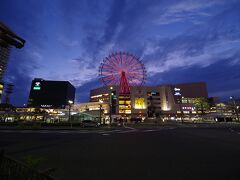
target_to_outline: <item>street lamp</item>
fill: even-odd
[[[102,105],[103,101],[101,100],[99,100],[100,105],[99,103],[100,106],[99,111],[100,109],[99,116],[99,121],[101,122],[99,122],[101,125],[102,113]]]
[[[73,103],[73,101],[71,100],[68,101],[69,107],[69,115],[68,120],[70,123],[71,128],[72,128],[71,115],[71,106]]]
[[[109,99],[109,112],[110,124],[111,126],[112,120],[112,98],[114,94],[112,91],[113,89],[112,85],[110,88]]]
[[[183,117],[182,104],[182,98],[184,98],[183,95],[180,99],[179,103],[178,101],[179,105],[180,115],[181,122],[183,125],[184,122]]]
[[[237,121],[239,121],[238,109],[237,109],[235,100],[233,96],[230,96],[229,99],[233,101],[234,113],[235,111]]]

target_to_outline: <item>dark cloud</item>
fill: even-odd
[[[150,71],[162,72],[171,70],[171,68],[185,68],[193,65],[206,66],[213,64],[217,61],[221,60],[224,55],[231,61],[237,60],[233,55],[239,52],[240,40],[239,32],[240,26],[239,19],[240,15],[238,5],[237,7],[233,7],[215,16],[205,23],[201,25],[196,25],[183,33],[172,39],[159,40],[159,42],[155,41],[155,43],[151,46],[160,47],[155,51],[145,56],[149,64]],[[162,67],[158,69],[155,68],[157,63]],[[154,65],[151,67],[151,63]],[[233,57],[232,59],[229,57]]]
[[[111,8],[110,8],[111,10],[109,14],[110,14],[109,18],[107,19],[106,24],[105,31],[102,39],[102,43],[110,42],[113,36],[116,32],[117,26],[118,28],[119,23],[121,23],[121,19],[123,16],[124,9],[126,5],[126,4],[125,0],[121,0],[123,1],[114,1]]]

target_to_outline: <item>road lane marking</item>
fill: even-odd
[[[104,134],[101,135],[106,136],[110,135],[111,134],[104,133]]]
[[[120,129],[110,130],[0,130],[0,133],[34,133],[51,134],[86,134],[115,134],[113,133],[118,134],[130,133],[139,132],[149,132],[160,131],[164,129],[147,129],[143,130],[129,127],[124,129],[118,130]],[[169,129],[176,129],[174,128],[166,128],[166,130]]]
[[[127,129],[136,130],[136,128],[129,127],[127,126],[123,126]]]
[[[144,132],[149,132],[158,131],[156,130],[151,129],[147,130],[142,131]]]
[[[171,128],[166,128],[172,130],[177,128],[175,127],[169,127]]]
[[[121,134],[127,133],[138,132],[135,130],[128,130],[126,131],[122,131],[116,133]]]

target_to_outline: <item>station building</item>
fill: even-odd
[[[183,114],[189,116],[193,116],[198,113],[196,108],[195,103],[196,98],[203,98],[207,99],[208,97],[207,85],[203,82],[194,82],[196,83],[173,84],[167,84],[156,86],[147,86],[131,87],[129,95],[120,95],[118,86],[107,86],[91,90],[90,93],[90,102],[101,102],[109,105],[109,114],[113,115],[117,115],[131,117],[157,117],[161,115],[168,115],[170,116],[179,114],[179,116]]]

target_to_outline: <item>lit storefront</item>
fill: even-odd
[[[205,83],[199,82],[201,83],[192,83],[172,85],[148,86],[130,87],[130,95],[120,95],[118,90],[118,86],[111,87],[107,86],[97,89],[91,90],[90,95],[90,102],[97,102],[100,100],[104,102],[109,103],[112,110],[112,114],[117,115],[122,115],[130,117],[157,117],[162,116],[171,117],[173,116],[178,118],[184,116],[189,117],[193,117],[201,113],[195,106],[195,99],[200,97],[207,98],[207,91]]]

